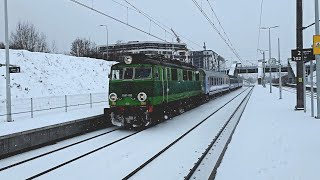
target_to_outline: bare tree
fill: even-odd
[[[0,42],[0,49],[5,49],[5,44],[2,42]]]
[[[41,33],[38,40],[36,49],[37,49],[38,52],[50,52],[49,47],[47,41],[47,36],[43,33]]]
[[[56,47],[56,42],[54,41],[52,41],[51,46],[51,53],[58,53],[57,46]]]
[[[83,57],[89,57],[96,58],[97,56],[97,48],[95,43],[87,39],[83,38],[78,38],[74,40],[71,45],[71,49],[70,54],[74,56]]]
[[[23,49],[28,50],[32,52],[49,52],[49,49],[46,36],[44,33],[40,33],[32,23],[26,22],[18,22],[17,26],[15,31],[11,33],[11,37],[10,46],[13,49]]]

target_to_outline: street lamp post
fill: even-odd
[[[108,26],[106,25],[100,25],[101,27],[105,27],[106,29],[107,43],[107,56],[106,60],[108,60],[109,54],[108,47],[109,49],[108,45],[109,47],[109,33]]]
[[[268,29],[269,31],[269,61],[271,60],[271,29],[279,27],[280,26],[275,26],[271,27],[263,27],[260,29]],[[270,85],[270,93],[272,93],[272,83],[271,72],[272,68],[271,70],[271,64],[269,63],[269,71],[270,81],[269,79]]]
[[[278,58],[279,72],[279,99],[282,99],[282,80],[281,69],[282,67],[281,62],[280,58],[281,60],[280,49],[280,38],[278,38]]]
[[[263,70],[263,79],[262,82],[264,88],[265,86],[265,81],[264,83],[265,75],[265,62],[266,64],[265,57],[265,52],[269,50],[264,50],[258,49],[259,52],[260,50],[260,52],[263,56],[263,64],[262,62]]]
[[[6,100],[7,118],[7,122],[12,122],[11,107],[11,95],[10,78],[10,72],[9,68],[10,64],[9,55],[9,45],[8,28],[8,13],[7,4],[7,0],[4,0],[4,6],[5,12],[4,10],[5,18],[5,40],[6,46],[5,44],[6,52]]]

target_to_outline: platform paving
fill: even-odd
[[[218,180],[228,180],[232,179],[243,180],[253,179],[266,180],[281,180],[285,179],[298,180],[316,180],[320,179],[319,162],[320,164],[320,121],[310,116],[310,102],[308,98],[308,106],[307,113],[300,111],[295,111],[294,108],[296,101],[296,94],[284,91],[283,94],[283,99],[279,100],[279,91],[275,86],[271,95],[268,88],[264,88],[256,85],[251,98],[236,130],[218,171],[216,178]]]

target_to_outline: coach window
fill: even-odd
[[[171,76],[173,81],[177,81],[178,79],[178,74],[177,69],[171,69]]]

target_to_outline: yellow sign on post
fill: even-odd
[[[313,49],[314,55],[320,55],[320,35],[314,35],[313,38]]]

